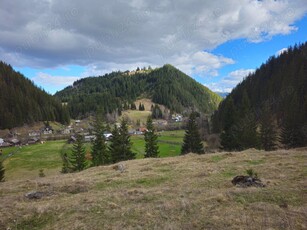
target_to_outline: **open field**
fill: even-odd
[[[35,179],[38,175],[40,169],[43,169],[46,175],[59,175],[61,170],[62,162],[60,156],[60,150],[66,142],[62,140],[60,141],[48,141],[43,144],[39,144],[20,147],[3,148],[3,156],[5,159],[4,164],[6,171],[6,179],[9,181],[19,179]],[[177,131],[169,131],[161,132],[159,139],[160,157],[176,156],[180,154],[181,144],[184,133],[184,131],[181,130]],[[137,153],[137,158],[143,158],[145,150],[144,136],[132,136],[131,139],[133,146],[132,150]],[[90,153],[90,144],[86,143],[86,151]],[[12,155],[8,157],[11,152]]]
[[[202,155],[189,154],[185,156],[151,159],[143,159],[121,162],[125,169],[122,173],[116,170],[114,165],[92,168],[79,173],[52,176],[27,180],[8,181],[0,184],[0,229],[151,229],[307,229],[307,192],[306,188],[307,180],[307,148],[294,150],[282,150],[271,152],[256,151],[252,149],[237,153],[222,153]],[[235,187],[231,183],[231,179],[236,175],[244,174],[246,170],[252,168],[266,185],[265,189],[252,187],[246,188]],[[34,200],[26,199],[25,194],[31,191],[39,191],[44,196],[40,199]]]

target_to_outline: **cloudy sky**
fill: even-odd
[[[148,66],[157,67],[167,63],[173,65],[215,91],[221,91],[228,92],[250,72],[261,65],[269,57],[283,51],[293,44],[307,41],[307,0],[156,0],[92,0],[86,1],[82,0],[13,0],[0,0],[0,59],[8,63],[50,93],[54,93],[82,77],[102,75],[113,70],[132,70],[138,67]]]

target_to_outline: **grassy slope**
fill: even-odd
[[[24,181],[10,181],[0,184],[0,230],[9,227],[13,229],[307,229],[306,169],[307,148],[298,150],[281,150],[273,152],[265,152],[254,150],[249,150],[238,153],[222,153],[206,155],[189,155],[171,158],[145,159],[123,162],[126,169],[122,174],[111,166],[91,168],[84,172]],[[230,182],[233,176],[244,173],[248,168],[253,168],[268,186],[264,188],[240,188],[233,186]],[[51,194],[39,200],[29,200],[24,197],[25,193],[33,190],[45,192]]]

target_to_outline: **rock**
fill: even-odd
[[[259,187],[265,187],[265,186],[261,181],[260,179],[255,177],[247,176],[240,175],[233,178],[231,182],[235,185],[241,187],[248,187],[252,186]]]
[[[40,199],[44,196],[44,192],[32,191],[33,192],[29,192],[25,194],[25,198],[26,197],[29,199]]]
[[[121,172],[122,174],[125,170],[125,166],[122,164],[116,164],[118,165],[114,165],[113,168],[115,170],[117,170]]]

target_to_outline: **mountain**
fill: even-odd
[[[225,97],[230,93],[226,92],[214,92],[219,95],[223,98],[227,98]]]
[[[236,149],[244,148],[244,144],[237,143],[243,139],[237,135],[246,127],[250,130],[255,129],[257,133],[261,135],[258,128],[269,128],[267,126],[272,126],[272,131],[280,137],[280,141],[287,147],[294,147],[306,145],[307,141],[307,42],[298,46],[290,47],[287,51],[276,57],[272,57],[264,64],[253,73],[248,76],[239,84],[238,84],[219,106],[212,119],[215,132],[222,132],[230,134],[227,138],[233,137],[237,137],[239,140],[232,140]],[[252,144],[245,147],[255,147]],[[263,125],[264,118],[267,125]]]
[[[29,79],[25,78],[22,74],[15,72],[11,66],[3,62],[0,62],[0,129],[12,128],[18,126],[20,126],[26,123],[30,123],[38,121],[58,121],[62,123],[68,123],[70,118],[67,109],[62,107],[60,101],[35,86]]]
[[[161,68],[135,71],[115,72],[98,77],[91,77],[82,79],[75,82],[70,86],[54,95],[63,101],[61,102],[67,102],[72,117],[81,117],[89,113],[101,110],[105,113],[109,113],[122,110],[124,105],[134,103],[139,98],[150,98],[155,103],[161,104],[167,107],[174,112],[183,112],[194,109],[204,113],[212,113],[217,107],[222,98],[207,88],[177,69],[170,65],[165,65]]]

